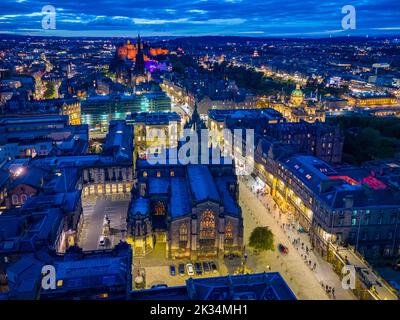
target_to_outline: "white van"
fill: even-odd
[[[101,235],[99,239],[99,245],[100,247],[104,247],[106,244],[106,237],[103,235]]]

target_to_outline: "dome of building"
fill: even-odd
[[[294,97],[304,97],[304,94],[300,88],[300,86],[298,85],[296,85],[296,89],[292,91],[291,96]]]
[[[303,103],[304,99],[304,94],[300,88],[300,87],[297,83],[296,88],[296,89],[292,91],[290,99],[290,104],[297,107],[298,106],[299,106]]]

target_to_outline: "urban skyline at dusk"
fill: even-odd
[[[0,302],[8,300],[125,300],[136,315],[160,317],[164,315],[241,316],[246,319],[255,308],[279,300],[400,300],[400,44],[399,5],[397,1],[276,1],[247,0],[147,1],[75,1],[3,0],[0,4]],[[171,300],[186,301],[172,306]]]

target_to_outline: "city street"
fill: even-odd
[[[102,249],[99,245],[99,239],[102,234],[104,217],[107,215],[110,220],[110,235],[106,244],[105,248],[110,248],[112,247],[125,237],[126,223],[126,218],[129,201],[128,199],[123,199],[122,196],[115,195],[105,198],[95,197],[93,196],[86,198],[83,205],[83,211],[84,223],[79,241],[79,245],[85,250],[89,250]]]
[[[307,234],[300,233],[292,225],[284,228],[283,224],[289,224],[286,215],[281,213],[281,215],[278,207],[274,208],[275,203],[270,195],[261,196],[265,199],[261,201],[251,189],[254,185],[254,180],[250,177],[246,177],[248,181],[240,180],[240,205],[242,206],[244,223],[244,242],[247,244],[252,230],[257,226],[268,226],[274,234],[275,248],[280,243],[289,248],[288,254],[284,255],[280,253],[277,249],[273,252],[263,252],[257,255],[253,254],[250,248],[246,245],[248,256],[247,265],[251,268],[253,272],[272,271],[276,271],[280,272],[296,295],[300,299],[333,299],[332,293],[328,295],[323,287],[327,285],[335,289],[335,298],[345,300],[355,298],[349,291],[342,289],[340,279],[334,272],[331,265],[316,254],[310,251],[307,255],[306,248],[311,248]],[[299,245],[295,246],[292,244],[294,239],[300,239]],[[271,208],[269,214],[267,207]],[[304,243],[302,250],[301,243]]]

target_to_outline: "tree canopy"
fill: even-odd
[[[54,84],[50,82],[49,81],[46,85],[46,89],[44,93],[44,98],[47,99],[54,99],[56,96],[56,89]]]
[[[250,240],[249,243],[250,247],[252,247],[257,250],[263,251],[264,250],[270,250],[274,251],[274,236],[271,230],[267,227],[256,227],[252,232],[250,236]]]
[[[343,117],[330,118],[328,121],[332,124],[337,124],[342,128],[345,134],[343,161],[353,164],[359,164],[363,162],[371,160],[389,158],[393,157],[400,152],[400,119],[396,118],[383,118],[368,116],[349,116]]]

